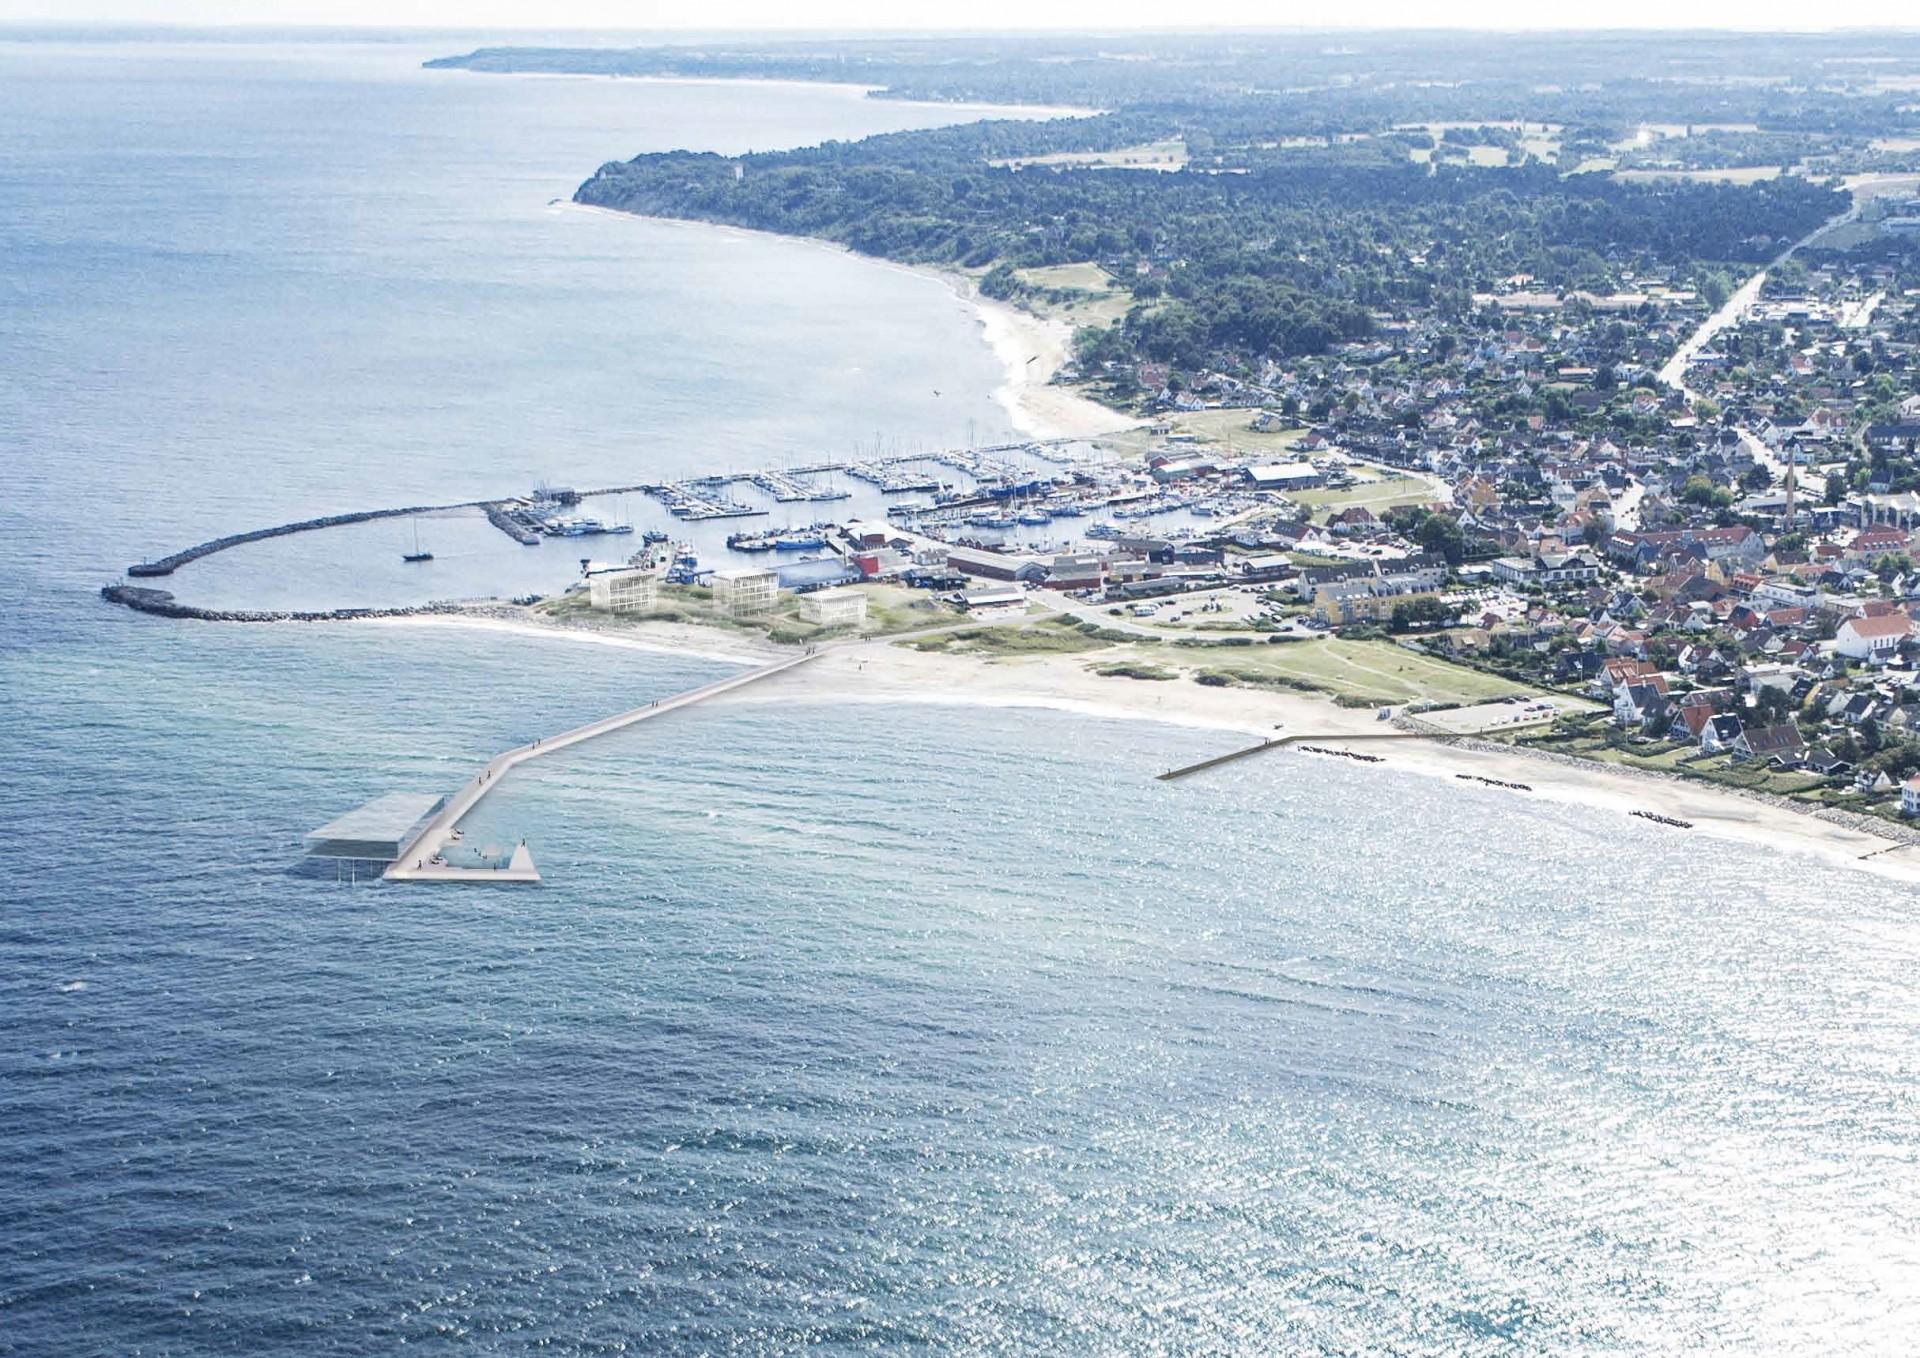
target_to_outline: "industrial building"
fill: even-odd
[[[652,608],[657,601],[658,577],[651,569],[631,568],[592,571],[587,578],[590,606],[597,610],[617,612],[636,612]]]
[[[860,571],[856,564],[834,557],[821,557],[783,563],[772,567],[777,588],[799,592],[816,590],[857,582],[860,578]]]
[[[969,547],[955,546],[947,551],[947,564],[950,569],[973,577],[1003,581],[1025,580],[1038,581],[1045,578],[1045,569],[1038,561]]]
[[[859,626],[867,618],[868,596],[859,590],[833,586],[799,595],[799,614],[802,621],[830,627],[841,626]]]
[[[1010,585],[1000,587],[975,590],[963,593],[961,603],[967,613],[979,616],[992,616],[1024,613],[1027,605],[1026,595],[1019,587]]]
[[[735,617],[765,612],[773,608],[777,592],[777,576],[773,570],[757,568],[740,568],[714,572],[710,578],[714,601]]]

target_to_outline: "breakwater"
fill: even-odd
[[[182,566],[224,550],[249,543],[310,531],[387,518],[480,506],[483,502],[471,501],[452,505],[418,506],[357,511],[321,517],[233,534],[200,543],[163,557],[129,566],[126,573],[131,577],[146,578],[166,576]]]
[[[312,611],[217,610],[178,603],[170,590],[116,584],[102,587],[101,598],[140,612],[168,618],[215,622],[264,623],[273,622],[324,622],[456,613],[463,611],[458,604],[441,603],[387,608],[346,608]]]
[[[538,546],[541,541],[540,535],[514,520],[501,502],[488,502],[484,507],[486,517],[491,525],[523,546]]]

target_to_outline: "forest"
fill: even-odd
[[[1416,164],[1362,145],[1242,172],[1155,172],[1069,166],[994,166],[993,158],[1114,146],[1167,133],[1193,135],[1193,117],[1136,112],[1093,119],[986,123],[734,158],[678,151],[607,164],[576,194],[580,202],[644,214],[695,219],[827,239],[891,260],[994,271],[1092,260],[1124,278],[1139,304],[1099,358],[1142,357],[1189,366],[1240,366],[1255,359],[1314,353],[1370,333],[1375,312],[1464,314],[1473,294],[1512,274],[1530,274],[1541,286],[1610,291],[1627,271],[1695,277],[1721,265],[1755,265],[1845,207],[1844,194],[1795,177],[1741,186],[1700,183],[1627,184],[1603,175],[1566,176],[1542,164],[1497,168]],[[988,291],[1010,289],[1008,274],[988,272]]]
[[[1099,363],[1134,358],[1231,371],[1368,337],[1383,315],[1460,315],[1502,279],[1527,274],[1537,288],[1607,292],[1648,276],[1714,289],[1846,208],[1835,174],[1897,158],[1920,125],[1907,85],[1920,77],[1920,40],[1911,36],[1593,33],[1428,33],[817,38],[624,48],[490,48],[428,64],[478,70],[791,79],[861,83],[877,96],[1083,107],[1079,117],[1004,118],[741,157],[675,151],[605,164],[575,195],[584,204],[824,238],[881,258],[970,269],[993,296],[1020,292],[1019,269],[1092,262],[1103,266],[1135,303],[1120,323],[1083,339],[1084,356]],[[1765,171],[1727,183],[1700,177],[1751,164]]]

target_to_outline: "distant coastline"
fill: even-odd
[[[811,91],[842,90],[868,99],[947,110],[979,110],[984,118],[996,112],[1017,110],[1024,118],[1092,118],[1106,111],[1100,108],[1046,103],[1022,103],[972,99],[943,99],[921,94],[896,92],[883,85],[851,81],[744,75],[687,75],[520,69],[490,70],[478,67],[429,61],[425,67],[475,75],[584,81],[618,81],[677,86],[708,87],[748,86]]]

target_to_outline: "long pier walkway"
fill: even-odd
[[[474,882],[537,882],[541,878],[524,843],[516,848],[507,866],[497,868],[436,865],[431,860],[443,851],[459,822],[496,786],[509,770],[525,762],[674,711],[678,711],[812,661],[816,653],[807,651],[617,714],[506,751],[492,758],[476,777],[457,790],[383,874],[386,879],[399,881]]]

